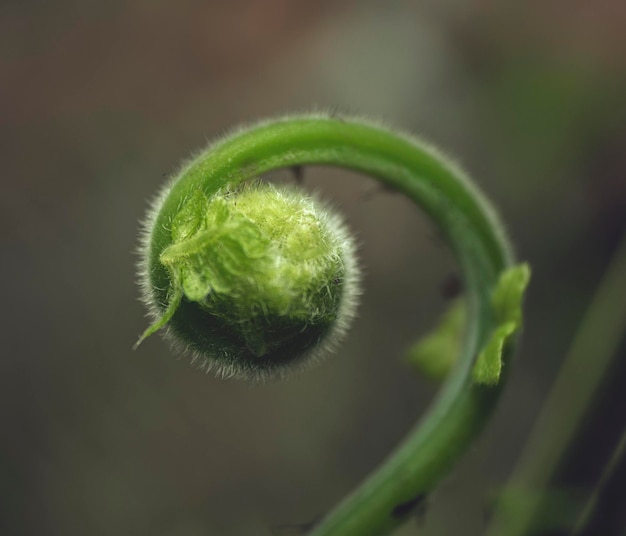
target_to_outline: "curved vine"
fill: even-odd
[[[215,201],[239,194],[252,179],[273,169],[320,164],[347,168],[369,175],[409,197],[433,219],[451,246],[462,270],[466,292],[462,346],[432,407],[384,464],[361,486],[313,529],[313,536],[370,536],[386,534],[405,521],[450,469],[483,427],[502,389],[506,365],[514,349],[521,324],[521,299],[530,274],[526,264],[515,265],[511,248],[495,211],[462,170],[433,148],[410,136],[361,119],[318,114],[278,118],[242,129],[217,142],[185,165],[172,183],[159,196],[148,219],[143,244],[144,261],[142,267],[143,292],[156,322],[142,338],[165,326],[175,341],[199,356],[216,353],[231,364],[242,354],[247,364],[229,369],[247,376],[257,357],[267,364],[262,371],[273,373],[272,359],[287,361],[289,351],[299,356],[307,354],[320,342],[328,343],[327,332],[345,331],[345,326],[333,327],[351,315],[356,289],[351,243],[340,223],[323,212],[314,227],[323,229],[321,241],[336,248],[320,254],[335,260],[332,268],[321,269],[332,282],[309,284],[305,306],[320,313],[315,321],[299,318],[299,325],[269,304],[270,320],[255,313],[251,336],[248,319],[234,319],[214,302],[219,300],[218,284],[190,284],[185,269],[214,256],[216,230]],[[233,246],[245,267],[254,259],[246,243]],[[415,362],[422,367],[424,359],[417,347]],[[237,221],[230,211],[221,221]],[[238,274],[240,269],[227,269],[226,277]],[[436,337],[451,337],[443,327]],[[280,340],[275,344],[269,339],[278,331]],[[206,224],[206,211],[210,212],[213,223]],[[444,359],[436,352],[427,359]],[[246,211],[244,221],[255,218]],[[230,255],[223,265],[232,266]],[[214,282],[216,269],[209,271]],[[280,323],[276,332],[271,322]],[[249,295],[242,291],[231,296]],[[172,257],[181,261],[172,265]]]

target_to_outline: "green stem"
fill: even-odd
[[[185,200],[199,187],[209,196],[224,186],[233,186],[273,169],[305,165],[330,165],[362,172],[407,195],[434,220],[448,240],[463,270],[468,301],[468,326],[461,356],[430,410],[397,450],[364,485],[321,522],[313,532],[313,536],[362,536],[386,534],[410,517],[411,507],[432,490],[478,434],[494,406],[504,381],[487,386],[472,381],[472,370],[477,357],[497,325],[491,301],[491,294],[504,270],[512,264],[512,253],[498,220],[490,206],[464,173],[436,151],[416,139],[358,119],[312,115],[269,122],[238,132],[213,146],[190,163],[182,172],[166,198],[152,230],[148,262],[149,274],[157,303],[164,309],[167,304],[168,273],[159,261],[159,254],[172,242],[169,230],[172,216]],[[507,356],[512,350],[512,344],[506,347]]]
[[[577,520],[571,536],[578,536],[585,531],[598,505],[600,499],[610,479],[615,471],[626,455],[626,431],[623,431],[618,444],[613,451],[596,485]]]

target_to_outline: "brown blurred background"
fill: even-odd
[[[421,526],[411,522],[400,535],[481,535],[489,503],[505,483],[594,292],[624,232],[626,216],[626,3],[616,0],[478,1],[290,1],[286,0],[50,2],[4,0],[0,5],[0,236],[2,285],[0,383],[0,533],[8,535],[143,535],[164,536],[292,534],[284,525],[305,523],[325,513],[383,459],[429,402],[436,388],[411,373],[398,358],[411,342],[430,328],[445,305],[439,287],[456,266],[427,220],[403,198],[375,190],[374,183],[352,174],[325,169],[307,169],[304,184],[336,204],[360,238],[366,289],[360,316],[345,346],[321,366],[289,382],[256,387],[212,378],[177,358],[157,336],[133,352],[130,348],[147,324],[133,279],[138,224],[152,195],[185,156],[234,124],[277,114],[328,106],[384,119],[437,143],[466,167],[501,210],[522,259],[529,260],[535,272],[527,303],[526,337],[499,408],[486,433],[433,497]]]

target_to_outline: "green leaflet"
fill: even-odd
[[[473,370],[474,381],[479,384],[494,385],[498,383],[502,368],[502,358],[504,350],[511,337],[522,328],[522,306],[524,294],[530,279],[530,269],[528,264],[522,263],[505,270],[500,277],[492,295],[492,304],[497,325],[485,347],[479,355]]]
[[[521,326],[522,320],[522,305],[523,297],[529,282],[531,273],[528,263],[522,263],[505,270],[500,277],[492,297],[492,303],[498,323],[509,322],[513,322],[519,330]]]
[[[522,322],[522,300],[530,278],[530,267],[524,263],[508,269],[502,273],[493,292],[491,301],[496,322],[496,326],[484,348],[479,355],[473,370],[473,379],[477,384],[493,385],[498,383],[502,368],[502,356],[506,345],[512,336],[520,330]],[[408,361],[422,373],[433,380],[442,381],[448,374],[458,357],[461,348],[464,329],[466,311],[463,303],[460,299],[452,305],[442,318],[436,329],[415,344],[409,351],[407,357]]]
[[[493,385],[497,384],[499,380],[502,368],[502,357],[505,344],[511,335],[517,331],[517,326],[512,322],[508,322],[498,326],[492,334],[485,347],[479,355],[473,370],[473,379],[477,384]]]
[[[466,318],[466,307],[463,299],[457,299],[449,308],[442,317],[437,327],[415,344],[409,351],[407,357],[409,363],[415,367],[428,378],[439,382],[444,380],[457,359],[461,348]]]
[[[186,256],[187,244],[194,241],[198,242],[197,237],[206,228],[204,215],[208,202],[201,190],[196,190],[193,195],[182,204],[179,211],[172,220],[171,229],[173,245],[161,255],[161,259],[169,249],[171,258],[174,262],[177,256]],[[167,325],[177,311],[185,292],[184,270],[170,270],[172,280],[176,283],[169,289],[167,307],[161,316],[144,331],[133,347],[135,349],[148,337],[152,335]],[[179,251],[175,251],[178,245]],[[193,262],[193,258],[187,262]]]
[[[200,194],[204,201],[198,202],[195,197],[189,200],[174,220],[172,226],[173,243],[162,252],[160,259],[172,275],[182,286],[184,295],[188,300],[199,302],[212,292],[225,294],[235,293],[240,280],[244,277],[253,278],[258,276],[271,261],[268,254],[269,239],[263,235],[262,230],[247,217],[233,209],[223,197],[217,197],[209,201]]]
[[[171,228],[172,240],[174,244],[180,243],[195,235],[206,227],[205,222],[206,218],[205,214],[210,202],[201,189],[196,189],[193,193],[186,201],[182,203],[179,210],[174,217],[172,221]]]
[[[183,295],[181,285],[176,285],[173,289],[171,294],[168,299],[168,305],[162,316],[145,330],[134,345],[132,349],[135,349],[148,337],[152,335],[169,323],[179,306]]]

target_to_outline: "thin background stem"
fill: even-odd
[[[538,418],[522,455],[512,476],[507,485],[510,489],[526,491],[532,499],[517,505],[514,524],[505,511],[497,510],[488,531],[487,536],[521,536],[530,534],[533,522],[542,504],[541,497],[582,422],[623,336],[626,325],[626,240],[624,238],[593,298],[556,380]]]

